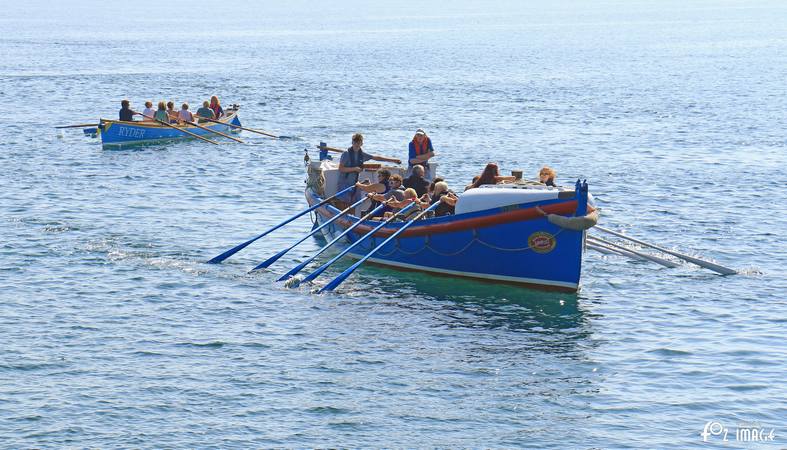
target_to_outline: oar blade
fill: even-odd
[[[278,279],[276,280],[279,281],[285,281],[292,277],[299,272],[314,259],[312,257],[301,263],[289,271]]]
[[[352,274],[354,270],[362,264],[363,260],[359,260],[339,275],[318,291],[318,293],[322,293],[328,291],[333,291],[337,287],[347,278]]]
[[[243,249],[252,243],[260,237],[252,239],[236,246],[207,261],[208,264],[218,264],[222,262]]]
[[[252,271],[254,271],[268,267],[280,258],[289,251],[293,247],[288,247],[262,262],[253,268]]]
[[[304,215],[322,206],[337,197],[355,188],[354,186],[350,186],[328,198],[300,212],[254,238],[239,245],[213,258],[207,262],[211,264],[217,264],[223,261],[257,240],[274,231],[286,225]]]

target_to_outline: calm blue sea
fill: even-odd
[[[785,169],[787,165],[787,3],[779,0],[430,1],[230,2],[33,1],[3,2],[0,23],[0,432],[1,448],[151,448],[378,447],[602,448],[787,448],[787,266]],[[311,238],[264,273],[246,271],[310,230],[307,218],[261,240],[218,267],[203,262],[303,209],[303,149],[321,142],[347,147],[352,132],[363,131],[370,152],[401,158],[416,127],[426,128],[439,154],[440,171],[454,188],[462,187],[490,160],[533,176],[544,163],[555,167],[562,184],[586,178],[602,212],[601,225],[741,270],[726,278],[688,264],[675,269],[589,252],[584,261],[582,291],[572,296],[364,267],[332,295],[315,295],[307,285],[291,290],[273,280],[321,246]],[[120,99],[200,103],[211,94],[240,105],[243,124],[296,137],[277,141],[243,132],[247,145],[186,142],[108,151],[78,129],[57,131],[55,125],[89,123],[116,116]],[[774,429],[773,442],[736,442],[736,429]]]

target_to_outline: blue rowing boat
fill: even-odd
[[[484,186],[466,191],[459,196],[455,215],[428,218],[417,221],[372,256],[368,261],[394,268],[523,285],[542,289],[575,292],[579,289],[581,268],[586,229],[594,225],[597,217],[593,207],[588,205],[587,183],[578,183],[572,191],[521,182],[507,185]],[[336,164],[329,161],[312,162],[309,182],[305,194],[307,201],[311,207],[333,194],[337,172]],[[354,259],[363,257],[406,223],[399,221],[386,225],[348,252]],[[357,222],[361,214],[343,216],[321,230],[327,239],[332,239]],[[377,220],[367,220],[360,224],[336,244],[347,248],[381,223]],[[316,221],[322,225],[341,211],[329,203],[317,209]],[[361,173],[361,179],[373,177],[375,172]]]
[[[153,121],[135,121],[131,122],[106,119],[100,119],[98,130],[104,146],[122,146],[160,142],[169,140],[188,139],[194,139],[190,135],[178,130],[181,129],[206,138],[217,137],[215,133],[196,126],[173,124],[176,128],[166,126]],[[241,126],[237,110],[227,110],[227,115],[219,120],[222,123],[207,122],[199,124],[208,129],[224,133],[233,132],[237,130],[229,125]]]

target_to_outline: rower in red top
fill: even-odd
[[[426,134],[424,130],[420,128],[418,128],[412,140],[409,144],[409,152],[408,163],[409,161],[408,173],[411,172],[413,166],[418,165],[422,165],[425,170],[425,179],[431,179],[433,175],[428,162],[430,158],[434,157],[435,155],[431,140]]]

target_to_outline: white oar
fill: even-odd
[[[606,254],[612,254],[620,256],[625,256],[635,260],[643,261],[645,259],[627,251],[612,248],[597,242],[588,240],[587,245],[588,248]]]
[[[599,230],[628,240],[632,242],[652,248],[708,269],[724,275],[737,274],[736,270],[722,266],[718,264],[670,250],[661,247],[656,245],[641,241],[623,234],[600,226],[595,226]]]
[[[601,238],[588,236],[591,241],[595,243],[597,242],[609,247],[631,253],[639,257],[644,258],[651,261],[669,268],[674,268],[680,266],[677,263],[655,256],[646,253],[640,252],[624,247],[613,242],[602,239]]]

